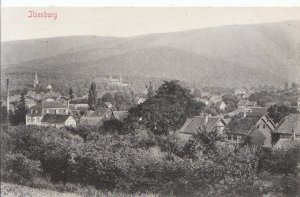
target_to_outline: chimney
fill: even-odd
[[[6,90],[6,92],[7,96],[6,94],[7,104],[6,102],[7,106],[7,113],[9,113],[10,109],[9,110],[10,105],[9,96],[9,79],[7,79]]]
[[[246,112],[242,112],[243,114],[243,118],[247,117],[246,116]]]
[[[294,130],[292,130],[292,137],[293,141],[296,141],[296,134]]]
[[[204,117],[204,125],[207,125],[209,116],[209,114],[205,114]]]
[[[69,107],[69,99],[67,99],[67,104],[68,114],[70,110]]]

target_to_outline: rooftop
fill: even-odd
[[[70,116],[70,115],[54,114],[46,114],[43,118],[41,122],[52,123],[64,123]]]
[[[289,114],[288,116],[284,117],[284,118],[278,125],[275,131],[276,133],[293,134],[293,130],[294,131],[296,135],[300,135],[300,114]]]

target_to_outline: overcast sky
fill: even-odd
[[[1,41],[39,38],[78,35],[118,36],[129,36],[153,33],[179,31],[226,25],[239,24],[251,24],[292,20],[300,20],[300,7],[296,8],[86,8],[64,8],[60,7],[44,8],[32,8],[28,7],[20,8],[5,8],[1,7]],[[53,13],[57,13],[57,19],[49,18],[28,18],[29,11]]]

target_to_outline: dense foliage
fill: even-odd
[[[204,104],[193,100],[189,90],[181,86],[178,81],[165,81],[158,89],[155,95],[149,98],[143,103],[137,106],[130,109],[127,121],[126,120],[127,129],[132,130],[140,128],[146,128],[152,131],[157,134],[167,134],[171,131],[175,131],[181,127],[188,117],[192,117],[196,115],[200,115],[204,108]]]
[[[283,105],[279,106],[278,105],[275,105],[271,106],[268,110],[268,115],[276,124],[280,122],[282,119],[283,118],[291,113],[300,113],[297,110],[297,109],[287,106]]]
[[[272,154],[253,147],[231,147],[227,145],[219,146],[211,144],[210,148],[215,151],[207,151],[208,147],[203,142],[207,139],[202,136],[195,136],[187,143],[192,143],[192,146],[183,146],[175,136],[158,136],[146,130],[141,130],[125,135],[99,133],[97,130],[90,130],[85,135],[85,139],[73,133],[79,132],[88,128],[78,128],[72,131],[62,129],[22,126],[17,126],[6,129],[1,137],[2,147],[1,173],[4,181],[39,187],[46,187],[44,183],[70,183],[84,185],[90,185],[103,190],[116,190],[128,193],[145,192],[150,192],[162,195],[187,196],[257,196],[262,194],[262,183],[260,178],[261,172],[267,173],[267,176],[279,176],[277,184],[281,184],[279,188],[273,189],[277,192],[288,192],[293,195],[297,192],[296,177],[299,150],[292,150],[288,152],[276,152]],[[290,185],[282,183],[286,180]]]

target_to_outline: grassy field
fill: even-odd
[[[155,195],[149,194],[140,194],[130,195],[119,193],[104,193],[100,191],[87,189],[88,188],[80,189],[75,193],[72,193],[60,192],[42,189],[37,189],[25,186],[18,185],[1,182],[1,197],[90,197],[94,196],[101,197],[103,196],[108,197],[155,197]]]

